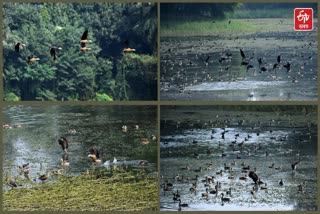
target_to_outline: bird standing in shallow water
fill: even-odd
[[[23,164],[22,166],[19,166],[19,169],[23,172],[29,172],[30,166],[29,168],[29,163],[25,163],[27,164]]]
[[[17,187],[18,186],[15,181],[11,179],[8,177],[6,183],[7,181],[7,185],[11,187],[12,189]]]
[[[100,163],[101,161],[102,160],[98,158],[100,158],[100,153],[97,147],[95,146],[90,147],[87,151],[88,155],[88,156],[92,161],[94,163]]]
[[[43,182],[48,179],[50,175],[50,171],[47,171],[46,173],[38,177],[38,179],[42,181]]]
[[[181,199],[179,199],[179,207],[188,207],[188,204],[183,204],[181,203]]]
[[[230,198],[228,198],[224,197],[224,193],[221,193],[221,199],[222,203],[225,202],[230,202]]]
[[[64,166],[69,166],[70,164],[68,161],[68,154],[66,153],[65,152],[62,156],[61,161],[61,165]]]
[[[280,186],[283,186],[284,184],[282,178],[279,183]]]

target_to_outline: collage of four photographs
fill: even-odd
[[[23,3],[4,2],[2,6],[3,16],[3,104],[2,108],[3,132],[3,182],[2,211],[191,211],[228,210],[232,211],[251,210],[317,210],[317,161],[318,39],[317,3],[164,3],[150,2],[118,3],[114,2],[96,3]],[[295,30],[296,22],[308,21],[312,30]],[[297,21],[292,18],[299,8]],[[256,101],[279,101],[272,103]]]

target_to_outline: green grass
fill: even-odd
[[[242,19],[243,18],[259,18],[257,19],[266,18],[280,18],[278,19],[285,18],[293,18],[293,9],[279,9],[273,10],[269,9],[265,9],[247,10],[243,9],[241,10],[236,10],[232,13],[226,13],[226,16],[229,18],[237,19],[238,18]]]
[[[135,211],[158,210],[158,189],[157,180],[142,173],[138,174],[128,173],[119,173],[110,177],[104,176],[99,178],[95,175],[84,175],[67,178],[69,177],[60,176],[56,182],[51,182],[35,185],[31,188],[19,188],[3,192],[3,210],[8,211],[90,211]]]
[[[245,20],[233,19],[229,25],[228,22],[230,20],[208,20],[176,21],[171,21],[169,22],[165,21],[161,21],[161,36],[205,36],[220,35],[234,33],[255,32],[262,27],[246,22]]]

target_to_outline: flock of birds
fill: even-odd
[[[259,46],[250,48],[251,44],[250,39],[256,40],[257,35],[253,35],[248,41],[236,45],[235,41],[240,40],[238,35],[233,41],[226,41],[221,44],[217,41],[212,41],[209,39],[203,38],[185,41],[183,40],[177,40],[163,41],[163,47],[161,51],[161,91],[167,91],[171,88],[177,89],[180,93],[186,92],[186,87],[201,83],[207,81],[234,82],[252,77],[267,81],[288,80],[288,82],[296,83],[308,77],[307,72],[313,72],[313,67],[309,68],[313,60],[312,49],[316,44],[316,40],[308,40],[305,44],[297,45],[292,52],[279,44],[277,49],[275,44],[270,43],[270,47],[275,50],[269,50],[269,46],[265,51],[259,50]],[[244,77],[238,73],[243,66],[246,73]],[[317,75],[313,75],[312,79],[316,80]],[[271,60],[273,55],[276,55],[274,61]],[[212,48],[217,49],[212,53]],[[278,35],[273,35],[276,39]],[[239,56],[236,52],[240,51]],[[260,73],[259,77],[256,73]],[[297,41],[300,41],[298,37]]]
[[[281,177],[277,182],[267,177],[263,169],[258,169],[253,166],[247,165],[243,159],[247,156],[255,155],[259,154],[267,158],[273,155],[270,150],[265,150],[260,143],[249,143],[254,135],[260,136],[262,130],[258,127],[276,127],[285,120],[256,121],[251,129],[254,133],[229,133],[228,127],[232,124],[244,125],[250,123],[248,119],[238,121],[234,118],[215,122],[205,122],[192,123],[191,121],[177,122],[176,127],[182,127],[193,130],[206,126],[224,126],[221,128],[216,128],[212,129],[209,139],[220,148],[215,153],[212,148],[208,148],[205,154],[200,154],[195,148],[199,141],[194,139],[189,146],[193,151],[193,155],[190,154],[192,158],[198,159],[203,156],[208,157],[215,154],[220,152],[221,161],[212,161],[205,163],[207,159],[201,161],[200,168],[196,163],[190,164],[189,160],[185,165],[178,164],[176,169],[172,178],[169,174],[162,175],[162,180],[161,189],[164,195],[168,193],[173,195],[172,200],[173,203],[178,203],[178,211],[185,207],[190,207],[187,203],[181,201],[191,197],[200,197],[200,200],[209,200],[213,195],[215,199],[219,198],[222,206],[227,202],[232,202],[232,191],[238,192],[243,190],[233,189],[237,186],[245,184],[248,179],[252,181],[252,187],[249,192],[254,200],[257,198],[258,191],[267,191],[269,188],[267,181],[272,183],[271,189],[277,188],[274,183],[278,183],[278,187],[282,188],[286,186],[285,182]],[[289,168],[292,170],[293,178],[296,173],[299,166],[302,160],[299,152],[296,154],[297,158],[291,162],[289,166],[280,165],[280,163],[273,163],[267,167],[275,173],[279,173]],[[163,154],[175,153],[185,157],[188,148],[170,147],[165,141],[163,143],[165,152]],[[303,127],[306,129],[299,138],[299,141],[303,142],[311,139],[311,132],[312,122]],[[304,178],[297,186],[296,193],[305,193],[307,188],[306,180]],[[283,136],[270,136],[270,140],[278,142],[284,142],[289,140],[288,135]],[[298,125],[289,118],[289,123],[290,127],[294,127]],[[228,163],[223,161],[226,156],[230,156],[232,162]],[[269,131],[262,132],[274,133],[274,128]],[[278,144],[279,150],[281,151],[280,144]],[[174,128],[174,122],[170,127]],[[264,175],[262,180],[260,174]],[[173,141],[170,137],[169,142]],[[240,181],[239,185],[235,184]],[[177,152],[181,150],[181,153]]]
[[[100,165],[108,169],[112,167],[117,170],[119,166],[120,169],[127,170],[128,168],[128,164],[126,160],[119,162],[115,156],[112,161],[106,160],[103,164],[102,162],[100,149],[96,146],[92,146],[87,149],[87,153],[88,157],[91,161],[94,166],[98,166]],[[66,137],[61,137],[58,139],[58,143],[63,151],[62,157],[60,160],[62,168],[55,170],[49,170],[47,169],[45,174],[39,174],[38,172],[38,177],[33,179],[35,181],[38,179],[43,182],[49,179],[52,172],[55,175],[62,175],[62,172],[65,168],[70,166],[69,158],[68,157],[69,142]],[[30,180],[30,163],[26,163],[19,166],[18,167],[21,175],[23,173],[24,177]],[[21,186],[16,183],[15,179],[11,178],[7,173],[6,175],[6,182],[9,187],[14,188]],[[143,160],[139,160],[136,164],[141,167],[146,167],[150,165],[149,161]],[[4,124],[2,128],[7,129],[20,128],[23,127],[19,124],[12,125]],[[149,143],[148,138],[141,138],[141,144],[145,144],[145,145]],[[128,127],[124,124],[121,129],[125,134],[128,130]],[[67,133],[74,134],[77,132],[75,129],[69,129]],[[156,142],[156,136],[152,134],[151,139]],[[82,173],[85,175],[91,174],[87,168],[87,171]],[[139,129],[139,125],[135,125],[133,129],[137,130]],[[42,163],[40,163],[40,169],[43,169]]]
[[[91,43],[93,41],[88,39],[88,30],[85,30],[82,35],[80,41],[80,51],[85,52],[86,52],[89,50],[91,50],[91,48],[87,47],[87,43]],[[51,46],[50,48],[49,46],[50,54],[50,55],[53,60],[53,61],[57,60],[57,52],[60,50],[62,50],[62,47],[58,46]],[[125,47],[123,50],[123,53],[131,53],[136,51],[136,49],[130,48],[129,45],[129,41],[127,40],[124,41]],[[15,51],[18,53],[27,45],[22,42],[17,42],[15,45]],[[27,57],[27,62],[30,63],[41,60],[39,58],[32,55]]]
[[[62,174],[62,170],[66,167],[70,166],[70,163],[68,159],[68,154],[69,142],[65,137],[61,137],[58,139],[58,143],[61,147],[63,151],[62,157],[60,161],[61,161],[61,165],[64,168],[60,169],[54,170],[51,171],[47,169],[45,174],[40,174],[37,178],[43,182],[47,180],[50,176],[51,172],[56,175],[60,175]],[[101,163],[100,155],[100,151],[99,150],[96,146],[91,146],[93,147],[88,148],[87,153],[89,158],[91,159],[92,163],[97,164]],[[24,177],[30,180],[30,168],[29,163],[26,163],[19,166],[20,172],[24,174]],[[7,177],[6,182],[9,187],[14,188],[19,186],[14,179],[13,179],[8,176]],[[117,160],[115,156],[114,159],[112,163],[116,168],[117,165]],[[110,166],[110,161],[107,161],[103,164]],[[88,169],[87,171],[82,174],[89,174],[89,173]],[[10,128],[11,127],[6,124],[5,128]],[[126,166],[126,163],[124,161],[123,166]],[[36,181],[36,179],[33,180]]]

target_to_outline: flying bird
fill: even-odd
[[[243,59],[245,58],[245,54],[243,50],[241,49],[240,48],[240,53]]]
[[[61,137],[58,141],[59,144],[64,152],[67,152],[69,142],[68,141],[65,137]]]
[[[24,45],[25,46],[26,45],[20,42],[19,42],[15,44],[15,50],[18,54]]]
[[[277,58],[277,62],[280,63],[281,61],[281,55],[278,55]]]
[[[39,60],[41,59],[33,56],[29,56],[27,60],[28,62],[29,63],[34,62]]]
[[[258,183],[259,179],[258,175],[254,172],[252,171],[251,171],[249,172],[249,176],[255,183],[256,185]]]
[[[129,45],[129,41],[127,40],[124,41],[125,47],[123,50],[124,53],[131,53],[136,51],[136,49],[130,48]]]
[[[88,30],[85,30],[81,37],[81,41],[79,42],[83,43],[92,42],[91,40],[88,40]]]
[[[291,71],[291,65],[288,61],[285,65],[282,66],[287,69],[287,72]]]
[[[87,47],[86,48],[86,43],[82,42],[81,41],[81,46],[80,50],[84,52],[87,52],[85,51],[92,49]]]
[[[50,47],[50,54],[54,61],[57,59],[57,50],[61,50],[63,48],[59,47]]]

